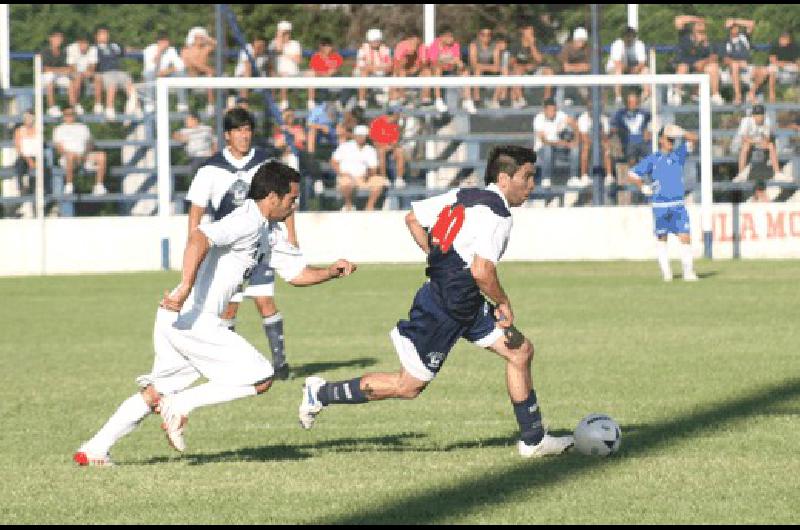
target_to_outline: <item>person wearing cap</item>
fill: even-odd
[[[564,45],[558,59],[561,61],[562,73],[567,74],[586,74],[590,72],[590,50],[587,43],[588,39],[588,34],[585,28],[579,27],[574,30],[572,40]]]
[[[656,238],[657,258],[664,281],[672,281],[673,277],[670,264],[667,243],[668,233],[677,235],[681,243],[681,259],[683,271],[683,280],[688,281],[697,281],[698,277],[694,271],[690,234],[690,225],[688,213],[684,205],[684,193],[683,170],[688,152],[687,141],[696,144],[698,136],[670,123],[659,132],[659,151],[651,154],[640,161],[628,174],[628,181],[636,186],[646,195],[651,195]],[[644,178],[649,178],[653,184],[644,184]]]
[[[210,37],[206,29],[202,27],[194,27],[189,32],[186,39],[186,44],[181,51],[181,58],[184,64],[186,75],[193,77],[213,77],[215,74],[215,69],[209,63],[209,57],[211,52],[215,49],[217,44],[216,40]],[[213,89],[207,88],[207,103],[206,110],[209,115],[214,114],[214,96]]]
[[[354,211],[353,196],[355,189],[369,189],[369,196],[365,208],[367,210],[374,210],[375,205],[385,186],[385,177],[378,174],[379,163],[376,149],[367,143],[369,128],[365,125],[357,125],[353,131],[353,139],[343,143],[334,151],[331,162],[337,177],[337,184],[344,202],[342,211]]]
[[[643,42],[637,38],[637,32],[635,28],[627,27],[622,37],[612,43],[606,69],[607,74],[648,74],[646,47]],[[618,106],[622,106],[622,85],[615,85],[615,101]],[[648,101],[650,92],[650,85],[646,84],[643,87],[643,99]]]
[[[742,121],[732,144],[732,149],[735,153],[738,147],[738,167],[739,175],[742,176],[751,154],[755,150],[766,151],[775,174],[781,173],[774,136],[773,126],[770,119],[766,116],[764,106],[759,104],[753,107],[751,116],[745,116]],[[764,189],[756,189],[756,200],[763,202],[766,196]]]
[[[378,76],[376,77],[391,76],[393,65],[391,54],[391,50],[387,45],[383,43],[383,36],[380,29],[372,28],[367,31],[366,38],[366,42],[362,44],[357,53],[356,66],[353,71],[354,76],[367,77]],[[358,105],[365,109],[367,105],[367,89],[364,87],[358,87]]]
[[[277,26],[277,32],[275,37],[269,45],[269,51],[271,55],[275,57],[275,73],[281,77],[295,77],[300,75],[300,63],[302,59],[302,48],[299,42],[291,38],[292,24],[287,21],[280,21]],[[280,88],[280,106],[281,110],[285,110],[289,108],[288,95],[288,88]]]

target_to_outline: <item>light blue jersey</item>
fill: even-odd
[[[653,207],[678,205],[683,203],[684,192],[683,171],[688,152],[685,143],[681,141],[670,154],[665,154],[660,151],[649,155],[638,163],[632,170],[637,175],[641,178],[648,176],[653,180]]]

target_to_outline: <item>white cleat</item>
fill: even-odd
[[[305,379],[305,383],[303,387],[303,395],[299,410],[299,421],[302,428],[307,430],[312,428],[316,417],[323,408],[322,403],[318,400],[317,395],[318,391],[326,382],[324,379],[312,376]]]
[[[539,444],[531,446],[520,440],[518,443],[518,450],[521,457],[528,458],[533,458],[554,455],[558,455],[563,453],[574,445],[574,441],[573,436],[554,437],[546,433]]]
[[[684,273],[683,278],[684,281],[693,282],[699,281],[699,278],[694,271],[691,271],[687,273]]]
[[[159,403],[159,411],[163,421],[161,428],[166,432],[169,445],[179,452],[184,452],[186,448],[186,443],[183,434],[183,430],[189,418],[177,412],[174,407],[173,396],[163,396]]]

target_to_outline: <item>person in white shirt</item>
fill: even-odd
[[[533,121],[534,136],[534,145],[541,170],[541,182],[543,187],[550,187],[553,169],[554,149],[569,149],[569,154],[571,171],[570,178],[578,176],[579,166],[579,145],[577,132],[577,124],[574,119],[558,109],[554,100],[550,99],[545,101],[543,111],[537,114]]]
[[[607,74],[649,74],[645,44],[637,38],[637,32],[635,28],[627,27],[623,36],[612,43],[606,68]],[[615,101],[619,107],[623,102],[621,85],[615,85]],[[646,84],[643,87],[643,100],[649,99],[650,85]]]
[[[141,390],[126,399],[101,429],[74,454],[73,459],[79,465],[113,466],[109,453],[112,446],[153,412],[160,413],[169,444],[179,452],[186,450],[184,431],[189,413],[200,407],[223,403],[266,392],[272,386],[274,371],[268,360],[242,337],[224,326],[220,316],[246,274],[255,264],[262,242],[267,240],[266,259],[286,281],[295,286],[307,286],[350,275],[356,270],[356,265],[342,259],[324,269],[308,266],[301,252],[287,241],[282,221],[292,214],[297,205],[300,175],[289,167],[274,161],[261,166],[253,179],[244,204],[219,221],[202,224],[190,234],[184,254],[181,283],[174,289],[166,293],[157,311],[153,336],[155,357],[151,372],[136,379]],[[202,376],[207,382],[191,387]]]
[[[72,80],[73,84],[71,88],[74,92],[76,104],[73,107],[78,115],[84,114],[84,109],[78,101],[83,88],[84,81],[88,82],[92,82],[98,60],[97,55],[97,49],[93,46],[90,47],[86,37],[82,36],[73,43],[66,47],[66,57],[67,65],[74,67],[76,74]]]
[[[743,173],[747,165],[751,153],[755,148],[767,152],[774,174],[780,173],[780,166],[774,137],[773,126],[770,119],[765,114],[765,107],[761,104],[753,106],[752,115],[743,117],[732,145],[733,150],[739,149],[739,154],[738,166],[739,174]],[[756,190],[756,199],[765,203],[765,192],[760,185]]]
[[[368,77],[383,77],[392,75],[393,65],[391,50],[387,45],[383,43],[383,36],[381,30],[376,28],[372,28],[367,31],[366,40],[357,51],[356,65],[353,71],[353,76]],[[358,105],[365,109],[367,105],[367,89],[364,87],[358,87]]]
[[[561,454],[573,445],[573,436],[555,437],[548,434],[542,423],[542,415],[531,380],[532,343],[514,327],[515,317],[510,300],[499,280],[496,268],[508,245],[512,226],[511,207],[520,206],[528,199],[533,189],[536,155],[531,149],[517,146],[498,146],[489,154],[485,179],[486,188],[461,188],[424,200],[412,202],[412,209],[404,219],[412,238],[427,257],[426,275],[430,277],[416,294],[407,320],[400,320],[390,334],[402,368],[394,372],[369,373],[355,379],[332,382],[313,376],[306,379],[298,415],[302,428],[311,429],[323,408],[333,405],[355,405],[389,399],[415,399],[433,381],[460,337],[497,354],[506,361],[505,382],[514,413],[520,428],[518,451],[522,458]],[[479,385],[475,390],[478,396],[482,391]]]
[[[241,49],[234,74],[237,77],[243,77],[268,76],[270,72],[269,70],[270,64],[267,46],[267,40],[262,36],[256,36],[251,43],[247,44],[246,49],[255,60],[256,66],[258,73],[254,72],[246,51]],[[240,89],[239,94],[241,98],[247,98],[248,94],[248,89]]]
[[[98,150],[92,152],[91,148],[93,143],[91,133],[87,125],[75,121],[75,110],[68,106],[63,112],[64,122],[56,127],[53,131],[53,143],[57,153],[60,157],[59,162],[65,169],[65,182],[63,192],[66,196],[75,192],[73,184],[75,167],[83,164],[87,171],[96,170],[96,183],[93,189],[92,194],[103,195],[107,192],[104,183],[104,179],[106,171],[106,153]]]
[[[379,162],[376,149],[367,143],[369,128],[365,125],[357,125],[353,131],[354,139],[344,142],[334,151],[331,161],[334,170],[337,176],[337,185],[344,201],[342,211],[354,211],[353,196],[355,188],[371,190],[365,208],[367,210],[373,210],[377,201],[386,185],[385,175],[378,175]]]
[[[156,43],[146,46],[143,52],[143,79],[148,85],[149,102],[145,106],[146,111],[151,112],[155,111],[155,82],[158,77],[175,76],[183,76],[185,69],[185,65],[175,48],[170,45],[170,38],[166,32],[159,32]],[[182,112],[188,110],[186,90],[178,90],[178,111]]]
[[[269,46],[269,51],[275,58],[275,73],[281,77],[295,77],[300,75],[300,64],[302,60],[302,47],[299,42],[291,38],[292,24],[287,21],[282,21],[278,23],[276,36]],[[288,89],[280,88],[280,109],[285,110],[289,108],[288,95]]]

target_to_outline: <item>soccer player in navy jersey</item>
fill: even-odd
[[[559,454],[573,445],[573,436],[553,437],[545,431],[531,377],[532,343],[514,328],[514,316],[510,300],[498,279],[496,265],[506,249],[512,224],[510,206],[521,206],[528,198],[534,186],[535,152],[527,147],[501,146],[493,149],[488,161],[485,188],[455,189],[441,195],[412,203],[412,211],[406,215],[406,223],[413,238],[427,256],[426,274],[430,279],[417,291],[407,320],[401,320],[390,334],[402,367],[395,373],[370,373],[353,380],[329,383],[318,377],[307,377],[298,416],[303,428],[310,429],[323,407],[335,404],[356,404],[392,398],[412,399],[418,396],[440,370],[453,346],[460,337],[494,352],[505,360],[507,388],[521,432],[518,449],[523,458]]]
[[[697,142],[697,135],[686,131],[676,125],[668,125],[659,133],[659,151],[644,158],[628,173],[629,180],[639,187],[646,195],[652,195],[652,202],[655,230],[657,240],[657,257],[664,281],[672,281],[672,273],[669,260],[667,245],[668,233],[675,233],[681,241],[681,257],[684,281],[697,281],[698,277],[694,271],[690,235],[689,215],[684,205],[684,195],[683,170],[688,152],[686,141]],[[644,183],[645,176],[652,180],[652,186]]]

